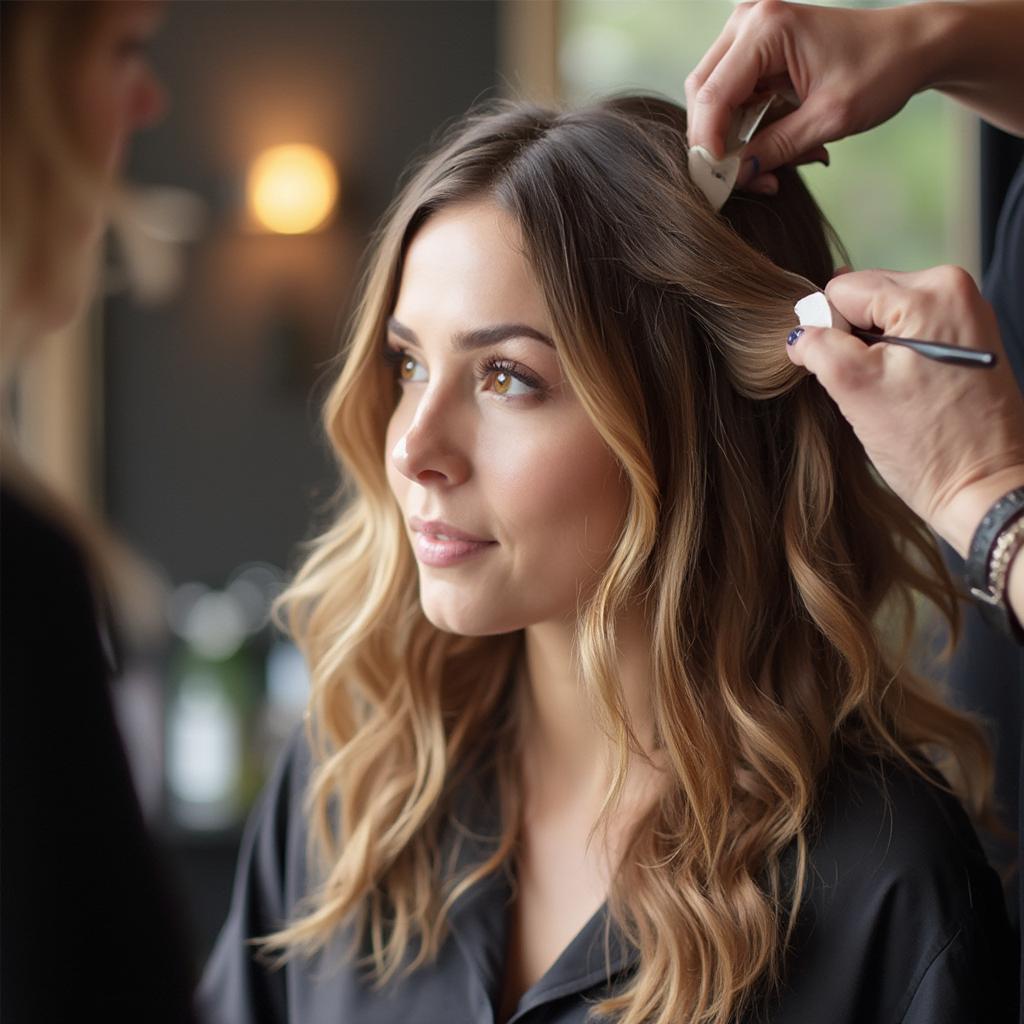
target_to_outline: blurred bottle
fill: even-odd
[[[285,585],[285,577],[280,569],[265,562],[251,562],[240,567],[231,575],[226,591],[235,598],[244,611],[249,632],[253,638],[254,648],[264,662],[265,685],[255,741],[264,778],[270,775],[282,749],[301,720],[308,701],[309,679],[304,660],[295,645],[277,631],[271,620],[271,608]]]
[[[198,830],[230,829],[241,822],[260,785],[261,770],[252,739],[261,696],[262,673],[247,643],[249,632],[246,611],[231,591],[215,592],[195,583],[178,589],[172,603],[172,626],[181,639],[171,664],[166,721],[166,779],[169,815],[181,827]]]
[[[283,748],[301,720],[308,703],[310,684],[307,668],[303,656],[292,642],[284,638],[278,638],[271,645],[266,662],[266,699],[263,710],[262,727],[262,749],[264,774],[270,774]]]

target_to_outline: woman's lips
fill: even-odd
[[[447,567],[463,561],[493,546],[496,542],[476,537],[440,521],[424,521],[414,517],[409,522],[415,532],[414,549],[420,562],[431,567]]]

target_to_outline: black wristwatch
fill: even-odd
[[[1024,645],[1024,629],[1007,601],[1007,585],[1010,567],[1014,557],[1024,544],[1024,487],[1018,487],[996,501],[986,513],[973,535],[965,566],[966,582],[986,621],[996,629]]]

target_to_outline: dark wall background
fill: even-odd
[[[326,378],[367,232],[390,200],[401,171],[443,123],[491,92],[495,82],[496,6],[494,2],[213,2],[168,4],[168,21],[153,57],[173,100],[164,122],[139,137],[133,150],[128,177],[142,183],[181,185],[203,196],[211,209],[207,235],[191,248],[185,285],[171,305],[143,311],[128,297],[108,301],[105,363],[105,493],[109,515],[122,537],[165,568],[174,582],[198,578],[216,586],[237,564],[257,557],[282,565],[291,561],[295,542],[308,534],[312,509],[333,489],[333,474],[319,437],[313,383]],[[334,157],[341,174],[339,218],[327,232],[303,237],[253,235],[244,228],[241,210],[243,175],[251,158],[268,145],[296,141],[316,143]]]
[[[391,198],[401,171],[443,124],[493,92],[496,82],[497,2],[205,2],[167,4],[167,25],[155,44],[153,62],[172,96],[168,116],[134,143],[127,177],[143,185],[179,185],[201,196],[210,208],[206,234],[188,246],[184,284],[171,302],[144,309],[126,295],[113,295],[104,307],[104,503],[115,531],[174,585],[197,579],[218,588],[237,565],[255,560],[293,567],[298,542],[307,537],[337,483],[318,425],[319,404],[337,350],[339,317],[347,311],[368,232]],[[255,235],[241,211],[244,176],[250,161],[265,147],[288,142],[316,143],[334,158],[341,178],[340,211],[329,229],[307,237]],[[198,971],[226,913],[239,833],[191,834],[167,827],[157,829],[192,930]]]

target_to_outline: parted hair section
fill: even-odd
[[[576,659],[582,693],[618,753],[603,818],[614,813],[631,762],[641,756],[616,671],[616,627],[626,609],[642,609],[651,642],[650,701],[669,784],[629,836],[607,899],[613,920],[640,952],[638,969],[593,1014],[633,1024],[724,1024],[780,981],[786,943],[800,905],[818,785],[839,745],[918,766],[922,755],[945,758],[972,809],[984,811],[992,779],[982,732],[908,667],[917,610],[926,601],[956,628],[957,598],[930,534],[873,475],[861,447],[825,393],[785,356],[794,302],[833,275],[831,231],[796,172],[783,170],[777,197],[735,194],[716,215],[687,173],[685,111],[653,96],[621,96],[572,111],[505,102],[460,119],[409,177],[379,230],[346,346],[344,366],[325,406],[325,424],[345,483],[336,520],[314,543],[281,606],[284,619],[308,659],[312,677],[308,736],[314,757],[306,801],[313,886],[284,929],[260,941],[279,961],[321,954],[343,929],[379,986],[403,971],[426,969],[442,944],[451,903],[477,880],[510,864],[518,838],[517,723],[508,695],[523,637],[459,637],[436,630],[419,608],[416,568],[385,473],[385,431],[395,401],[394,382],[379,356],[409,241],[434,212],[464,201],[490,198],[514,216],[548,306],[562,371],[628,480],[630,498],[622,532],[597,585],[577,610]],[[461,783],[484,765],[495,772],[503,828],[490,856],[454,877],[439,853]]]

